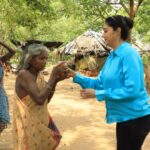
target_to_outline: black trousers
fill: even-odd
[[[150,131],[150,115],[146,115],[146,116],[131,120],[125,122],[117,123],[116,128],[117,147],[117,150],[141,150],[141,148],[146,137]]]

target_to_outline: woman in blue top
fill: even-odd
[[[115,16],[109,17],[105,20],[104,29],[103,27],[104,32],[103,36],[107,45],[111,47],[113,50],[108,57],[101,71],[96,79],[86,77],[69,69],[68,70],[68,77],[73,77],[73,81],[81,85],[83,89],[81,92],[81,96],[84,98],[92,98],[96,97],[97,101],[105,101],[106,105],[107,114],[106,115],[107,123],[117,122],[116,128],[117,150],[140,150],[144,141],[150,130],[150,106],[148,102],[150,99],[145,88],[144,77],[143,65],[140,56],[136,50],[127,42],[131,30],[133,26],[133,22],[130,18],[118,15]]]
[[[8,101],[7,96],[4,89],[3,82],[3,77],[4,73],[3,69],[2,64],[7,62],[15,53],[15,51],[7,45],[4,42],[0,41],[0,45],[7,49],[8,51],[9,52],[1,56],[0,57],[0,133],[2,132],[5,127],[6,129],[6,127],[10,120],[9,113]]]

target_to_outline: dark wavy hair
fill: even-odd
[[[127,40],[129,36],[130,32],[130,31],[133,27],[133,20],[128,17],[119,15],[116,15],[106,18],[105,23],[111,27],[115,30],[119,27],[120,29],[121,27],[121,37],[123,40]]]

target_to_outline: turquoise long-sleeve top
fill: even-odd
[[[86,77],[78,73],[76,75],[73,80],[76,83],[80,84],[82,88],[86,88],[95,89],[95,95],[97,100],[100,101],[105,101],[106,107],[106,117],[107,123],[120,122],[121,122],[133,119],[144,116],[150,114],[150,106],[149,102],[150,98],[147,93],[145,86],[144,77],[144,70],[143,66],[142,61],[139,54],[129,43],[125,42],[123,42],[119,47],[111,52],[106,61],[97,78],[94,78]]]

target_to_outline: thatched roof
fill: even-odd
[[[67,54],[73,54],[82,53],[84,54],[92,52],[98,53],[100,52],[105,53],[109,53],[111,49],[108,47],[106,45],[103,38],[101,33],[90,30],[86,32],[81,35],[72,41],[67,44],[64,48],[64,53]]]
[[[63,44],[63,42],[57,41],[47,41],[33,40],[28,40],[24,42],[23,43],[18,41],[12,40],[11,41],[15,46],[20,47],[21,50],[23,50],[28,46],[31,44],[35,43],[38,44],[42,44],[48,48],[50,49],[53,48],[57,48]]]

